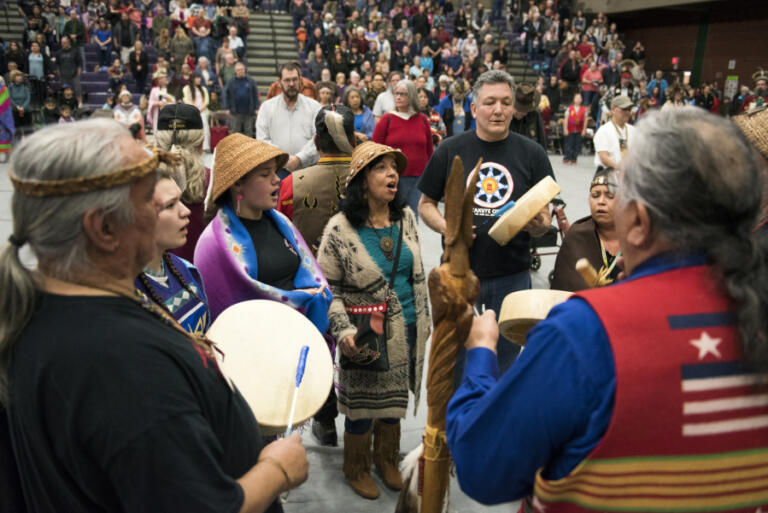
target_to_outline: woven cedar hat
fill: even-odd
[[[350,169],[346,184],[348,186],[352,179],[371,163],[374,160],[383,155],[389,154],[394,157],[398,173],[401,175],[407,166],[407,157],[399,150],[386,145],[381,144],[370,141],[368,141],[356,146],[351,156]]]
[[[287,153],[272,145],[249,137],[239,133],[234,133],[224,138],[216,145],[212,173],[210,195],[205,204],[213,203],[236,182],[258,166],[272,159],[277,159],[278,169],[283,168],[289,157]]]
[[[762,106],[751,110],[747,112],[732,118],[733,122],[739,127],[742,132],[750,142],[760,153],[764,158],[768,160],[768,107]]]

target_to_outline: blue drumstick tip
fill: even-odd
[[[298,388],[302,381],[305,370],[307,357],[308,356],[309,346],[305,344],[301,350],[296,375],[296,387]]]

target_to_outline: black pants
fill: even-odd
[[[330,394],[323,405],[313,418],[318,422],[323,423],[332,423],[338,415],[337,398],[334,387],[332,387]]]
[[[41,106],[44,102],[46,96],[47,88],[45,80],[40,80],[30,76],[30,82],[31,101],[33,105],[37,106]]]

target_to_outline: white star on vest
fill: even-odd
[[[722,342],[722,338],[711,338],[704,330],[698,339],[694,339],[689,342],[699,350],[698,359],[703,360],[706,355],[711,353],[718,358],[722,357],[718,349],[718,345]]]

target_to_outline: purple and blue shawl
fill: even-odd
[[[13,117],[13,110],[11,104],[8,90],[5,85],[0,85],[0,153],[6,153],[11,150],[15,129]]]
[[[201,235],[194,252],[194,263],[202,276],[209,303],[212,320],[228,307],[239,302],[256,299],[265,299],[277,301],[292,307],[305,315],[323,334],[328,328],[328,311],[332,298],[328,284],[317,262],[299,232],[287,217],[273,209],[262,213],[274,221],[279,230],[300,257],[301,262],[294,279],[294,289],[324,288],[326,293],[313,295],[300,290],[283,290],[258,281],[258,259],[250,234],[234,212],[230,204],[222,206],[214,219],[210,222]]]

